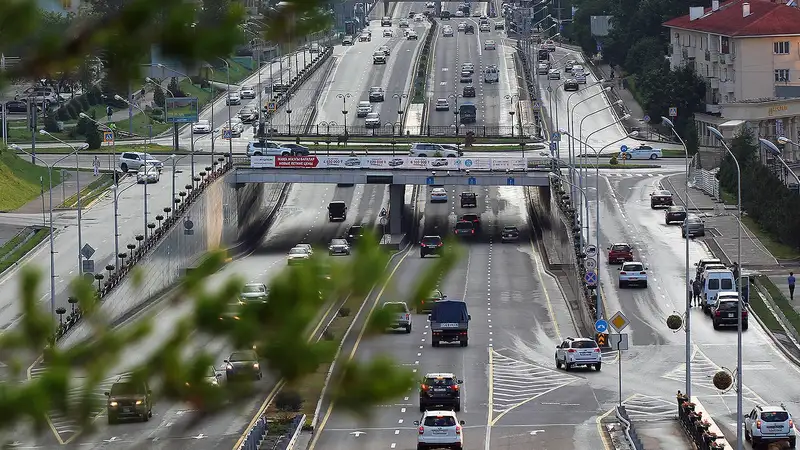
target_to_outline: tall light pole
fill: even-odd
[[[73,150],[71,154],[75,154],[76,182],[77,194],[77,227],[78,249],[78,273],[83,274],[82,265],[83,258],[81,251],[83,245],[82,240],[82,200],[80,181],[79,150],[88,148],[88,144],[83,144],[78,148],[77,148],[70,144],[53,135],[44,129],[40,130],[40,134],[51,137],[58,142],[67,146]]]
[[[125,191],[138,184],[139,183],[133,183],[120,190],[118,185],[113,185],[111,189],[113,197],[114,219],[114,237],[115,259],[115,267],[119,268],[119,239],[118,216],[118,199],[121,194]]]
[[[56,314],[56,309],[55,302],[56,298],[55,287],[55,281],[56,277],[54,259],[55,259],[54,240],[53,211],[53,194],[52,169],[61,162],[77,153],[79,151],[88,147],[88,145],[79,147],[68,154],[50,164],[44,161],[34,154],[26,151],[16,144],[10,144],[12,149],[30,156],[32,160],[38,161],[48,169],[49,185],[49,235],[50,257],[50,298],[51,314],[55,320]]]
[[[143,115],[148,118],[149,126],[149,144],[152,145],[153,134],[152,129],[152,117],[146,114],[142,108],[137,105],[118,95],[115,95],[115,99],[123,102],[127,104],[132,108],[136,109]]]
[[[181,171],[177,171],[176,166],[177,162],[186,157],[188,155],[185,155],[178,157],[174,154],[169,157],[172,161],[172,179],[171,192],[173,209],[176,203],[176,174],[183,172]]]
[[[448,98],[452,98],[455,103],[453,112],[454,116],[454,124],[457,137],[459,134],[459,128],[460,122],[458,117],[460,113],[459,101],[458,99],[463,95],[455,93],[449,95]]]
[[[691,359],[692,353],[691,326],[691,299],[690,295],[692,283],[689,246],[688,220],[686,222],[684,231],[686,236],[685,243],[685,266],[686,288],[683,290],[687,293],[685,304],[685,359],[686,371],[685,375],[686,381],[685,390],[685,394],[690,400],[692,395],[692,378],[691,371],[692,363]],[[688,149],[685,142],[675,129],[674,124],[671,119],[661,116],[662,122],[670,128],[673,134],[677,137],[684,149],[685,155],[685,173],[684,196],[684,205],[688,214],[689,202],[689,171],[690,159]]]
[[[737,450],[743,450],[743,441],[742,437],[743,427],[742,383],[742,287],[739,278],[736,281],[739,300],[737,303],[737,373],[736,381],[737,397]],[[739,267],[739,277],[743,271],[741,256],[742,213],[741,202],[741,171],[739,162],[726,143],[722,134],[717,128],[711,126],[707,126],[708,131],[712,133],[723,146],[734,162],[737,170],[737,208],[738,220],[737,255]],[[690,239],[687,232],[687,240]]]
[[[513,119],[517,109],[518,109],[519,95],[515,94],[508,94],[503,97],[507,100],[509,100],[511,106],[511,110],[507,113],[510,115],[512,124],[511,125],[511,137],[514,138],[514,132],[515,124]],[[520,134],[523,132],[520,130]]]
[[[589,100],[599,95],[603,94],[604,91],[610,91],[611,87],[607,87],[597,92],[578,102],[569,110],[571,96],[577,93],[573,93],[569,95],[567,100],[568,126],[568,133],[574,134],[574,116],[575,110],[580,104]],[[575,143],[570,139],[568,143],[568,153],[570,174],[574,183],[575,177],[574,175],[576,162],[575,160],[578,154],[575,151]],[[573,190],[572,194],[574,194]]]
[[[759,137],[759,142],[769,150],[782,164],[787,171],[794,177],[800,187],[800,179],[794,171],[790,168],[786,162],[782,157],[782,153],[780,149],[776,145],[770,141]]]
[[[226,85],[227,95],[230,95],[230,66],[227,60],[221,58],[217,58],[225,64],[226,68],[227,77],[226,81]],[[229,145],[229,164],[233,165],[232,133],[230,139],[228,139]],[[228,118],[228,124],[231,129],[231,134],[232,132],[231,111],[231,106],[229,101],[226,101],[227,106]],[[260,67],[259,72],[260,74]]]
[[[585,142],[581,143],[588,148],[591,148],[598,158],[596,181],[595,190],[596,188],[596,213],[595,244],[598,249],[600,248],[599,236],[600,222],[600,211],[599,172],[599,153]],[[599,320],[603,318],[602,307],[602,301],[600,275],[600,259],[598,259],[598,266],[596,271],[597,277],[596,287],[595,291],[596,295],[595,305],[596,313],[596,319]],[[595,131],[597,132],[616,125],[630,117],[627,115]],[[578,139],[568,133],[567,134],[572,139]]]
[[[347,135],[347,118],[346,118],[348,113],[346,105],[347,99],[351,98],[353,96],[349,93],[344,94],[340,93],[341,94],[337,94],[337,98],[341,99],[343,103],[342,112],[343,116],[344,128],[344,133],[346,137]]]

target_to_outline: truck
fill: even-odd
[[[444,299],[434,303],[429,318],[430,326],[432,337],[431,342],[433,347],[439,347],[440,342],[458,342],[462,348],[468,346],[468,328],[471,317],[468,313],[466,302],[459,300]]]
[[[459,106],[460,121],[462,124],[475,123],[477,119],[477,109],[475,105],[471,102],[467,102]]]

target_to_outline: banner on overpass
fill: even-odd
[[[451,158],[392,156],[313,156],[252,156],[250,162],[250,168],[325,169],[378,169],[401,170],[438,170],[517,171],[526,169],[549,168],[552,160],[548,158],[490,158],[486,157],[466,158]]]

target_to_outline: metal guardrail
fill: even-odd
[[[425,137],[451,137],[464,139],[469,132],[473,133],[475,138],[511,138],[513,128],[513,139],[529,140],[537,135],[537,127],[533,124],[523,124],[521,132],[519,125],[493,126],[473,126],[459,125],[457,130],[455,126],[422,126],[419,132],[415,133],[411,132],[407,135]],[[324,138],[329,138],[334,142],[344,142],[347,137],[354,136],[396,137],[407,136],[403,134],[404,125],[400,122],[388,122],[377,128],[368,128],[364,126],[347,126],[323,122],[315,124],[311,124],[307,129],[306,135]],[[294,125],[292,129],[296,131],[290,135],[288,124],[273,124],[271,127],[273,136],[295,136],[298,128]]]
[[[629,444],[636,450],[644,450],[644,446],[636,431],[634,426],[627,413],[625,406],[620,405],[615,408],[615,412],[617,419],[624,425],[624,434]]]

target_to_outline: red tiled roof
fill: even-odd
[[[747,17],[743,17],[743,4],[746,0],[732,0],[725,2],[721,2],[719,10],[711,12],[711,8],[705,8],[704,16],[694,20],[690,20],[688,15],[675,18],[668,21],[662,25],[668,27],[707,32],[731,37],[744,36],[800,35],[800,8],[787,6],[787,5],[765,0],[749,0],[751,14]]]

